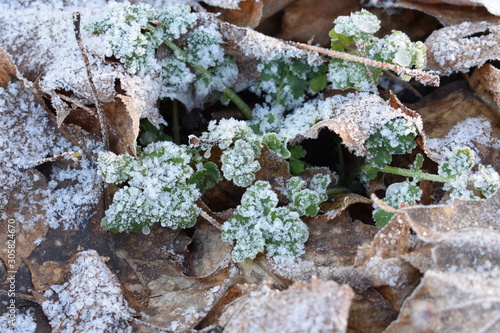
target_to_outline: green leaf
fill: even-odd
[[[188,180],[188,184],[195,184],[201,194],[207,189],[212,188],[215,184],[221,180],[221,175],[219,170],[216,164],[212,162],[205,162],[202,169],[194,172],[190,179]]]

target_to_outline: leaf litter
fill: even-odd
[[[96,232],[95,250],[76,251],[73,243],[67,260],[53,261],[37,253],[52,236],[52,230],[71,232],[79,228],[97,228],[105,210],[97,207],[105,194],[96,171],[95,154],[103,148],[89,84],[73,32],[71,13],[75,10],[82,12],[84,20],[97,13],[102,3],[96,1],[90,5],[34,2],[28,7],[1,4],[0,22],[7,32],[0,36],[1,117],[4,128],[0,137],[1,177],[2,228],[6,229],[7,217],[19,222],[17,240],[20,244],[16,270],[25,264],[31,272],[32,293],[46,317],[35,316],[31,310],[17,314],[18,326],[31,333],[38,322],[48,321],[55,331],[150,331],[154,325],[172,330],[202,329],[216,325],[228,331],[330,331],[334,332],[467,331],[479,328],[486,333],[500,330],[498,283],[499,231],[499,192],[488,200],[439,202],[438,195],[432,205],[399,208],[387,226],[380,228],[364,217],[372,202],[362,195],[337,196],[338,202],[323,204],[320,216],[304,219],[310,231],[304,254],[298,259],[260,257],[237,264],[229,261],[230,245],[221,241],[219,231],[200,216],[195,233],[165,231],[152,235],[105,235],[103,231]],[[419,148],[435,163],[445,160],[453,146],[471,146],[481,162],[491,164],[498,172],[498,96],[495,67],[484,62],[498,59],[496,25],[489,23],[458,23],[434,32],[426,42],[430,50],[428,67],[446,74],[476,67],[471,86],[481,97],[439,88],[445,97],[425,97],[410,110],[393,97],[386,101],[373,93],[354,93],[317,98],[298,111],[304,115],[282,129],[292,144],[319,139],[323,128],[337,134],[353,157],[367,157],[364,141],[382,125],[395,118],[406,118],[419,130]],[[112,149],[117,153],[134,151],[141,117],[155,124],[166,123],[158,110],[159,78],[152,75],[131,75],[120,63],[105,57],[102,48],[85,35],[92,70],[108,122]],[[262,59],[300,58],[317,65],[323,61],[322,55],[253,31],[218,21],[208,13],[203,24],[216,23],[243,71],[234,84],[238,91],[247,88],[255,77],[255,65]],[[277,190],[291,175],[277,157],[264,149],[258,179],[270,181]],[[189,96],[180,92],[172,95],[191,109],[213,99],[188,101]],[[204,1],[211,5],[233,10],[247,2],[232,1]],[[281,31],[281,36],[300,40],[301,28],[287,25]],[[206,214],[222,222],[232,215],[233,208],[217,213],[206,207]],[[265,0],[251,27],[268,18],[259,13],[273,3]],[[453,103],[471,106],[452,116],[447,112]],[[298,9],[286,4],[279,8],[289,16]],[[74,160],[57,156],[79,151]],[[307,178],[326,170],[320,168],[303,175]],[[495,14],[495,6],[483,0],[482,4]],[[111,255],[107,266],[99,255]],[[0,255],[4,264],[9,259],[5,250]],[[317,117],[313,122],[307,120],[308,113]],[[1,316],[0,325],[5,325],[6,315]]]

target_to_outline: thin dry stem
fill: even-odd
[[[289,44],[298,48],[309,51],[313,51],[333,58],[337,58],[356,62],[373,67],[394,71],[398,74],[405,74],[417,80],[423,84],[433,86],[439,86],[439,75],[434,72],[427,72],[416,69],[411,69],[395,65],[389,64],[366,58],[361,57],[354,55],[337,51],[327,49],[311,45],[293,42],[286,42]]]
[[[81,23],[81,14],[77,12],[73,14],[73,19],[75,35],[77,41],[82,54],[86,69],[90,86],[91,86],[92,95],[96,108],[101,129],[102,139],[106,150],[109,146],[107,128],[107,123],[104,116],[104,111],[99,101],[96,87],[94,83],[90,64],[87,53],[83,44],[80,27]]]

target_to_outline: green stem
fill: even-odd
[[[375,170],[378,172],[388,173],[416,179],[417,181],[426,180],[445,183],[456,179],[456,176],[448,177],[432,174],[426,173],[419,170],[417,171],[390,166],[386,166],[383,168],[376,167],[370,164],[366,164],[359,166],[353,170],[346,179],[345,182],[346,185],[351,183],[363,170],[368,171]],[[473,180],[470,180],[471,183]]]
[[[173,139],[176,144],[180,144],[180,134],[179,115],[179,108],[178,104],[179,104],[178,100],[174,99],[173,102],[173,123],[172,127],[173,133]]]
[[[231,89],[229,87],[225,87],[221,92],[230,99],[242,112],[247,119],[252,119],[252,111],[250,107]],[[209,78],[213,75],[210,72],[210,71],[198,65],[192,63],[187,60],[188,56],[187,52],[180,48],[176,44],[168,40],[164,40],[165,43],[172,51],[177,52],[183,57],[185,61],[189,63],[189,64],[203,75]]]

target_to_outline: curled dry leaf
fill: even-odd
[[[430,0],[432,1],[426,0],[411,0],[416,3],[420,2],[424,3],[443,4],[448,4],[458,6],[484,6],[491,13],[495,15],[500,15],[500,5],[497,1],[493,0]]]
[[[356,93],[345,96],[337,95],[331,99],[332,114],[328,120],[324,120],[317,123],[306,132],[298,136],[294,141],[299,141],[305,138],[317,138],[321,129],[327,128],[339,135],[342,139],[344,145],[359,156],[369,156],[368,152],[363,145],[367,138],[377,130],[392,119],[402,117],[413,123],[422,137],[424,136],[423,131],[422,122],[419,115],[404,109],[392,107],[390,103],[395,103],[385,101],[377,95],[366,93]]]
[[[500,231],[500,225],[498,219],[498,212],[500,205],[500,191],[487,200],[467,200],[453,199],[452,205],[420,206],[401,208],[411,227],[417,234],[419,238],[427,242],[432,242],[448,238],[456,237],[461,234],[466,235],[469,230],[483,229],[494,231]]]
[[[422,117],[424,130],[427,137],[426,143],[428,148],[425,153],[436,162],[442,162],[448,159],[454,149],[462,147],[469,147],[476,153],[476,162],[480,162],[486,165],[492,165],[496,170],[500,170],[500,162],[498,158],[500,150],[500,122],[496,120],[496,113],[491,107],[476,95],[467,90],[465,86],[452,84],[439,89],[435,95],[431,95],[425,100],[413,107]]]
[[[471,332],[476,331],[492,333],[500,330],[500,286],[499,272],[497,270],[486,274],[470,272],[466,273],[428,271],[419,286],[403,305],[398,320],[391,324],[386,331],[391,333],[402,332]]]
[[[230,262],[230,257],[228,256],[221,262],[216,270],[205,276],[197,278],[182,276],[172,276],[162,275],[148,283],[148,287],[151,291],[151,296],[148,307],[143,313],[150,318],[147,321],[161,327],[166,327],[171,330],[183,330],[192,329],[203,320],[216,304],[223,296],[231,285],[238,271]],[[150,332],[142,328],[136,332]],[[157,315],[161,312],[161,316]]]
[[[481,96],[483,101],[489,105],[495,111],[496,117],[496,124],[500,124],[500,70],[490,64],[485,64],[479,68],[475,69],[470,79],[470,84],[473,89]]]
[[[236,300],[227,307],[221,316],[219,323],[225,330],[232,332],[345,332],[347,327],[347,320],[349,309],[353,295],[352,289],[346,285],[340,285],[333,281],[313,280],[309,282],[297,282],[288,289],[281,292],[275,291],[264,285],[258,291],[254,291]]]
[[[466,72],[472,67],[477,66],[481,66],[489,60],[493,60],[500,59],[500,25],[490,23],[484,22],[466,22],[453,26],[443,28],[432,33],[425,42],[427,49],[427,69],[436,70],[445,76],[454,72]]]
[[[101,331],[126,331],[130,329],[127,319],[130,318],[131,311],[123,297],[121,289],[115,275],[110,271],[96,251],[88,250],[77,254],[68,261],[66,274],[60,274],[58,284],[51,285],[49,289],[35,280],[33,282],[47,290],[41,293],[35,293],[36,300],[40,303],[45,314],[48,318],[54,331],[58,332],[65,331],[78,332]],[[38,269],[38,273],[48,274],[47,269],[52,269],[54,265],[46,265]],[[63,270],[59,264],[55,266]]]

